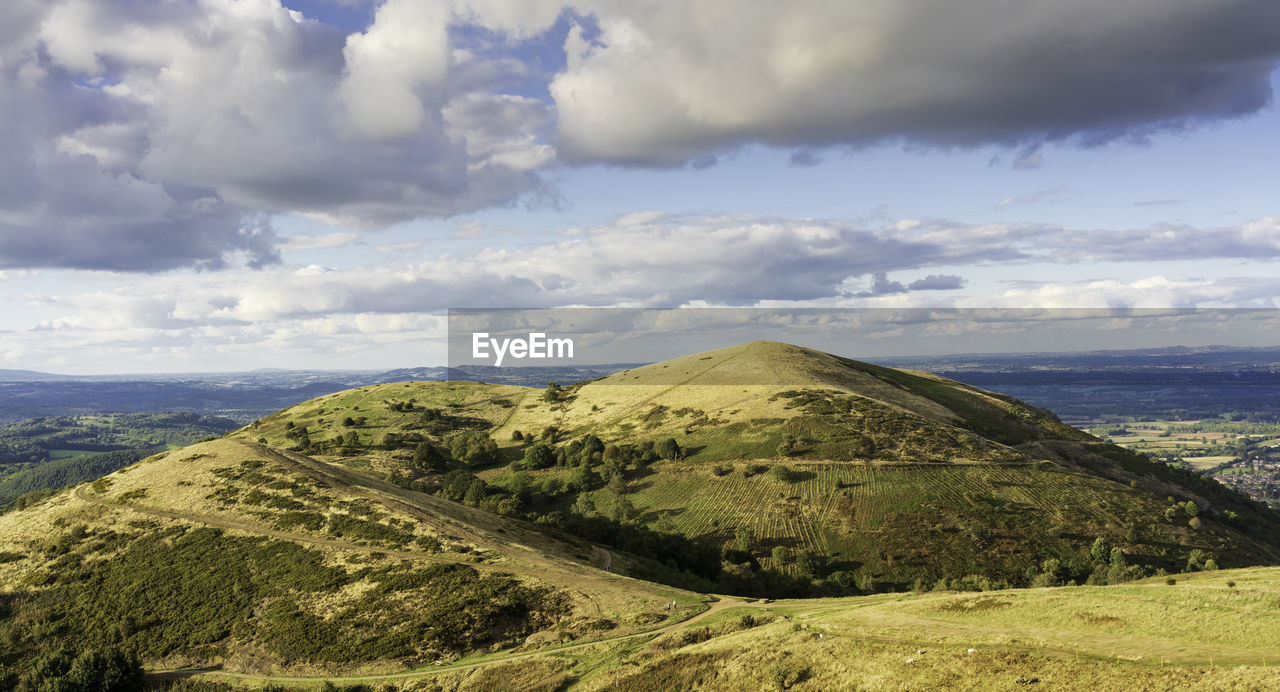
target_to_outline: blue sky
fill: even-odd
[[[925,1],[799,2],[780,12],[712,0],[682,3],[508,1],[200,0],[152,6],[109,0],[20,0],[0,10],[0,154],[0,367],[83,373],[249,369],[256,367],[393,368],[441,362],[445,308],[497,306],[1165,307],[1276,307],[1280,224],[1274,184],[1280,117],[1273,99],[1280,77],[1280,9],[1270,2],[1031,2],[1012,15],[1004,3],[979,1],[950,18]]]

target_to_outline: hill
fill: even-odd
[[[542,390],[475,383],[405,383],[355,389],[290,407],[236,434],[297,450],[498,513],[517,516],[676,567],[637,563],[635,575],[693,588],[761,596],[865,592],[966,578],[1016,584],[1107,580],[1109,556],[1099,562],[1090,551],[1097,540],[1120,549],[1130,576],[1213,561],[1221,567],[1274,563],[1280,538],[1276,514],[1203,478],[1127,452],[1059,422],[1052,414],[1004,396],[921,372],[890,369],[784,344],[756,342],[629,370],[572,387]]]
[[[13,644],[0,664],[10,666],[61,646],[83,651],[116,644],[162,666],[214,665],[259,672],[358,671],[394,670],[494,648],[578,640],[645,629],[701,609],[700,597],[597,570],[612,558],[584,542],[554,539],[519,521],[498,517],[283,451],[240,440],[222,439],[159,455],[0,518],[0,637]]]
[[[551,688],[610,669],[633,689],[713,683],[732,655],[772,666],[780,653],[809,662],[810,622],[884,642],[885,656],[898,657],[905,641],[952,645],[938,621],[985,613],[987,601],[927,611],[895,610],[898,596],[870,596],[868,600],[806,600],[757,615],[742,597],[843,597],[877,593],[983,591],[1018,586],[1134,583],[1145,576],[1277,563],[1280,522],[1274,512],[1199,476],[1140,457],[1061,423],[1050,412],[927,373],[891,369],[777,343],[755,342],[634,369],[563,388],[453,382],[411,382],[365,386],[312,399],[262,418],[223,438],[161,454],[0,517],[0,641],[10,643],[0,678],[12,682],[60,647],[92,652],[110,646],[139,655],[152,668],[212,667],[275,680],[412,675],[423,665],[484,688],[490,669],[450,668],[450,662],[494,661]],[[1032,621],[1054,601],[1030,596],[1075,590],[998,592]],[[778,673],[787,685],[820,682],[844,669],[809,663]],[[1070,626],[1042,624],[1047,652]],[[990,633],[1024,627],[1014,620],[990,622]],[[999,659],[1000,670],[1024,670],[1025,659]],[[942,667],[959,675],[967,659],[957,655]],[[735,594],[710,605],[701,593]],[[1254,594],[1246,607],[1262,608],[1267,596]],[[858,662],[863,673],[888,663]]]

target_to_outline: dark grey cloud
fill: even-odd
[[[596,15],[603,32],[595,42],[570,42],[571,64],[550,85],[560,116],[562,154],[572,159],[646,165],[670,165],[751,142],[798,148],[865,144],[889,140],[948,147],[996,144],[1012,146],[1016,169],[1040,166],[1039,144],[1061,141],[1087,146],[1251,114],[1271,101],[1271,74],[1280,58],[1280,5],[1270,0],[1030,0],[1013,4],[1000,0],[941,3],[931,0],[806,0],[789,3],[782,14],[773,6],[718,0],[642,4],[587,0],[574,6]]]
[[[869,290],[856,293],[855,297],[875,297],[887,295],[904,293],[908,290],[901,282],[890,280],[885,272],[875,272],[872,277],[872,285]]]
[[[907,285],[907,289],[912,291],[927,290],[954,290],[962,288],[964,284],[964,278],[954,275],[938,275],[932,274],[920,279],[916,280]]]

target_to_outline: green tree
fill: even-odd
[[[1090,553],[1094,561],[1100,563],[1104,563],[1108,561],[1111,555],[1112,547],[1109,541],[1104,537],[1097,537],[1091,548]]]
[[[664,459],[676,459],[680,457],[682,452],[681,448],[674,438],[666,438],[658,443],[656,447],[656,451],[659,456]]]
[[[481,480],[477,478],[469,485],[464,496],[464,502],[469,505],[473,506],[477,506],[484,500],[487,495],[487,491],[486,484]]]
[[[543,443],[537,443],[525,449],[524,460],[524,468],[531,470],[543,469],[551,467],[555,462],[555,456],[550,447]]]
[[[793,557],[792,552],[787,546],[775,546],[772,551],[771,557],[776,564],[783,565],[790,563]]]
[[[447,468],[447,461],[435,446],[428,442],[419,442],[415,449],[413,459],[414,464],[420,468],[431,470],[441,470]]]

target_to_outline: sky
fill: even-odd
[[[702,0],[648,2],[520,0],[7,0],[0,13],[0,367],[78,374],[244,370],[263,367],[387,369],[443,363],[448,307],[1273,308],[1280,293],[1280,209],[1276,155],[1280,148],[1280,6],[1270,0],[1057,0],[942,2],[935,0],[804,0],[781,5]]]

